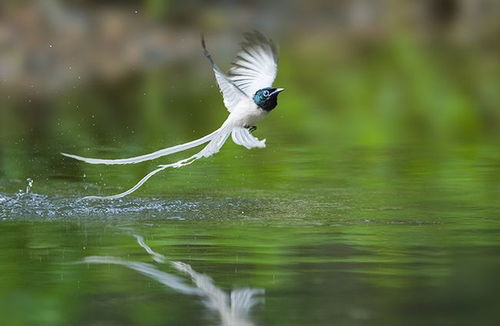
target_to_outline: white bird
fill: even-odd
[[[203,53],[211,63],[224,103],[230,114],[220,128],[202,138],[186,143],[162,149],[155,152],[134,157],[121,159],[106,159],[88,158],[66,153],[61,153],[62,155],[92,164],[103,164],[107,165],[122,164],[133,164],[150,160],[183,151],[208,143],[201,151],[187,158],[174,163],[161,165],[141,179],[135,186],[124,192],[109,196],[93,196],[83,197],[87,199],[117,199],[132,193],[140,187],[150,178],[157,173],[167,168],[176,168],[188,165],[201,158],[213,155],[219,151],[230,135],[235,143],[249,148],[265,148],[265,140],[259,140],[250,134],[256,129],[255,124],[265,117],[268,113],[276,107],[278,94],[284,90],[280,88],[273,88],[272,84],[277,74],[277,52],[274,43],[257,31],[244,34],[245,39],[227,75],[222,72],[214,62],[206,47],[203,35],[202,40]]]

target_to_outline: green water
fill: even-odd
[[[31,193],[25,194],[25,179],[3,181],[5,192],[0,195],[1,236],[0,241],[0,313],[4,325],[250,325],[427,324],[497,324],[500,320],[498,295],[500,266],[500,174],[499,155],[494,146],[422,146],[418,143],[381,148],[337,144],[295,148],[276,132],[268,136],[268,149],[247,151],[228,143],[220,155],[179,170],[169,171],[153,179],[135,196],[112,202],[79,202],[81,195],[116,192],[125,189],[151,167],[89,167],[79,163],[69,163],[86,170],[86,177],[75,179],[73,172],[35,177]],[[175,268],[171,261],[187,263],[197,275],[210,276],[209,287],[201,290],[191,276]],[[148,263],[159,274],[158,278],[129,266],[130,262]],[[155,261],[133,236],[138,234],[164,261]],[[81,262],[94,256],[110,261],[118,258],[122,264]],[[224,297],[218,306],[208,303],[215,293]],[[180,289],[168,284],[171,277],[188,289]]]
[[[79,200],[86,195],[111,195],[126,190],[158,165],[188,157],[192,152],[130,166],[91,166],[59,156],[61,151],[91,157],[116,158],[138,155],[199,138],[218,128],[227,115],[207,63],[198,51],[185,61],[112,81],[68,82],[67,89],[47,95],[31,92],[1,92],[0,121],[0,318],[2,325],[419,325],[500,325],[500,154],[499,67],[496,53],[487,56],[434,44],[422,48],[403,38],[385,46],[350,49],[326,39],[318,43],[280,41],[282,54],[276,86],[285,88],[277,108],[259,125],[254,135],[268,140],[266,149],[247,150],[228,141],[219,154],[186,167],[161,172],[130,197],[110,202]],[[26,194],[28,177],[34,181]],[[136,236],[143,236],[145,243],[138,243]]]

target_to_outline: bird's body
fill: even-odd
[[[266,111],[257,106],[253,101],[249,100],[250,101],[243,101],[231,112],[226,121],[230,123],[234,124],[234,126],[243,127],[254,126],[264,118],[269,112]]]
[[[232,66],[227,75],[223,73],[214,62],[206,47],[204,38],[202,36],[202,45],[204,53],[211,63],[220,91],[223,96],[224,103],[230,114],[220,128],[208,135],[196,140],[187,143],[166,148],[152,153],[124,159],[103,159],[87,158],[76,155],[61,153],[65,156],[93,164],[133,164],[162,157],[208,143],[201,151],[186,159],[170,164],[162,165],[144,177],[132,188],[122,193],[111,196],[90,196],[85,198],[106,199],[114,199],[123,197],[135,191],[151,177],[155,174],[167,168],[176,168],[188,165],[200,158],[210,156],[218,152],[230,135],[234,142],[247,148],[265,148],[265,140],[259,140],[251,135],[252,131],[256,129],[255,125],[271,112],[277,106],[277,96],[284,89],[271,87],[277,72],[277,53],[273,42],[257,32],[245,34],[245,41]]]

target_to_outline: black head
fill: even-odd
[[[277,95],[285,89],[279,88],[275,88],[267,87],[269,88],[264,88],[257,91],[253,97],[254,102],[261,108],[266,111],[270,111],[276,107],[277,105]]]

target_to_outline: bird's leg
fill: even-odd
[[[249,130],[250,133],[252,133],[258,128],[255,126],[251,126],[245,125],[244,127]]]

